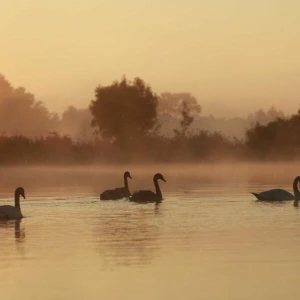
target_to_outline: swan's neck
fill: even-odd
[[[15,193],[15,208],[16,208],[20,211],[21,211],[20,204],[20,195],[17,193]]]
[[[156,188],[156,194],[159,200],[162,200],[162,195],[158,182],[158,180],[154,180],[155,190]]]
[[[128,188],[128,177],[124,175],[124,185],[126,190],[130,190]]]
[[[298,182],[299,178],[296,178],[293,183],[293,188],[294,194],[296,199],[299,200],[300,196],[300,192],[298,186]]]

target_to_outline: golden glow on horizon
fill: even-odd
[[[129,77],[140,76],[159,93],[164,91],[177,92],[190,92],[195,95],[203,107],[203,113],[229,113],[233,115],[243,114],[258,107],[267,107],[273,104],[279,108],[291,111],[298,109],[300,92],[299,80],[300,54],[299,28],[300,22],[300,2],[295,0],[278,1],[260,0],[249,1],[233,0],[146,1],[130,0],[124,2],[113,0],[60,1],[56,0],[46,3],[38,1],[11,0],[0,4],[0,70],[14,86],[23,85],[40,100],[44,101],[50,109],[60,110],[71,104],[81,107],[87,106],[92,97],[95,86],[100,83],[107,84],[125,74]]]

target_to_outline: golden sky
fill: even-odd
[[[86,107],[93,96],[93,91],[97,84],[108,84],[125,74],[129,78],[139,76],[152,86],[155,92],[189,92],[196,96],[203,108],[203,114],[214,113],[218,115],[225,114],[239,116],[260,107],[266,108],[273,104],[289,113],[300,107],[300,0],[148,0],[83,0],[10,0],[0,2],[0,72],[15,86],[23,85],[28,90],[36,95],[37,99],[45,102],[50,109],[60,111],[71,104],[80,107]]]

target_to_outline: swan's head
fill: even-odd
[[[300,180],[300,176],[297,176],[294,181],[296,181],[298,183]]]
[[[154,175],[154,180],[159,180],[159,179],[164,181],[165,183],[166,181],[161,173],[158,173]]]
[[[25,193],[24,188],[20,187],[18,187],[15,191],[15,195],[18,196],[22,196],[25,200]]]
[[[129,171],[126,171],[124,174],[124,178],[129,177],[131,180],[132,178]]]

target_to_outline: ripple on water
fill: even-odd
[[[265,183],[258,185],[242,180],[234,182],[194,182],[190,185],[186,182],[172,191],[167,189],[164,195],[164,201],[160,205],[148,204],[144,205],[132,203],[127,200],[113,201],[100,201],[98,193],[85,193],[86,185],[80,193],[80,186],[75,189],[64,189],[63,196],[53,193],[45,197],[48,189],[37,191],[21,204],[26,217],[20,222],[0,222],[1,255],[0,260],[0,280],[1,294],[12,300],[19,299],[14,285],[18,281],[18,290],[22,290],[22,299],[99,299],[99,294],[106,299],[133,299],[139,297],[146,299],[183,299],[188,292],[192,299],[282,299],[282,295],[291,300],[298,289],[300,258],[300,211],[294,207],[292,202],[276,204],[256,202],[249,190],[261,190],[265,188]],[[11,202],[10,194],[0,200],[4,204]]]

